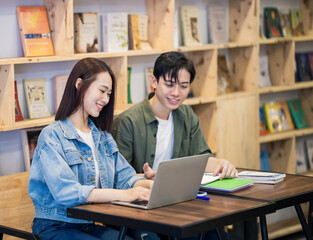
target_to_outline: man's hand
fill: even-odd
[[[210,166],[211,170],[213,166],[213,176],[215,176],[220,173],[220,179],[238,177],[238,172],[236,168],[227,160],[223,159],[219,159],[212,157],[210,157],[208,161],[207,169],[209,164]]]
[[[144,177],[147,179],[154,180],[155,174],[156,176],[156,171],[155,171],[150,167],[148,163],[146,163],[143,165]]]

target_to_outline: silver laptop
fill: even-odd
[[[191,200],[196,198],[209,156],[209,154],[205,154],[199,155],[173,159],[161,162],[159,165],[151,192],[149,202],[137,200],[133,202],[113,201],[111,203],[127,206],[145,209],[150,209],[186,201]]]

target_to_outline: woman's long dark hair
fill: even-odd
[[[56,113],[55,120],[64,120],[72,114],[76,112],[80,106],[83,106],[83,102],[84,96],[91,83],[96,79],[98,74],[102,72],[108,72],[111,77],[112,81],[112,92],[108,104],[103,108],[98,117],[89,116],[98,128],[104,131],[111,132],[112,127],[114,110],[115,90],[115,78],[113,73],[109,66],[100,59],[92,58],[84,58],[76,63],[71,72],[68,79],[60,105]],[[75,85],[78,78],[82,78],[82,84],[78,90]]]

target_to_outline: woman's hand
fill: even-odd
[[[148,201],[149,199],[151,190],[150,189],[139,186],[123,191],[126,193],[118,200],[124,201],[128,201],[131,202],[137,200],[141,200]]]

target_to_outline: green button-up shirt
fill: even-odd
[[[118,146],[120,152],[135,169],[137,173],[143,173],[142,169],[145,162],[148,162],[151,167],[153,166],[156,148],[156,139],[158,127],[158,120],[155,118],[148,100],[155,94],[151,92],[142,102],[137,104],[119,115],[114,119],[113,126],[113,132],[112,134]],[[174,141],[173,158],[189,156],[208,153],[212,153],[206,141],[200,128],[200,123],[198,118],[190,106],[184,105],[180,105],[176,110],[172,111],[174,124]]]

